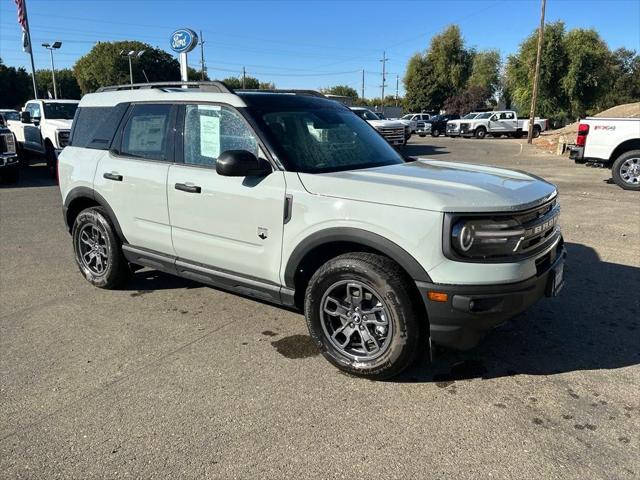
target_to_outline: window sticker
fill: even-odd
[[[162,150],[162,144],[164,129],[164,122],[166,117],[163,115],[147,115],[143,116],[134,116],[131,122],[130,133],[128,145],[128,150],[135,152],[157,152]]]
[[[213,158],[218,158],[220,151],[220,116],[200,115],[200,155]]]

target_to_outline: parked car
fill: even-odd
[[[15,139],[11,131],[0,125],[0,180],[6,183],[16,183],[19,178],[19,164],[17,155]],[[4,116],[1,112],[0,115]]]
[[[477,344],[485,332],[547,296],[557,295],[562,287],[565,250],[558,223],[559,207],[556,187],[538,177],[499,168],[429,160],[406,160],[369,126],[345,106],[308,91],[235,92],[219,82],[202,82],[185,94],[180,82],[108,87],[82,98],[68,147],[60,154],[60,187],[66,223],[71,234],[75,260],[84,278],[95,286],[110,289],[123,285],[134,270],[145,266],[263,300],[304,310],[309,333],[325,357],[341,370],[375,380],[397,375],[434,344],[467,349]]]
[[[446,136],[453,137],[460,136],[460,124],[465,120],[470,120],[474,119],[479,116],[482,112],[470,112],[461,118],[453,120],[449,120],[446,125]]]
[[[20,115],[20,121],[8,121],[8,127],[16,138],[19,150],[27,154],[45,155],[46,160],[50,175],[55,178],[56,173],[57,157],[62,150],[67,145],[72,121],[79,102],[75,100],[30,100],[25,105]],[[24,155],[23,161],[28,161],[28,155]]]
[[[446,134],[446,130],[447,122],[451,120],[455,120],[461,118],[456,114],[445,114],[443,115],[436,115],[427,120],[421,128],[417,132],[420,137],[424,137],[428,134],[430,134],[434,137],[438,137],[442,133]]]
[[[20,121],[20,115],[18,111],[10,109],[0,109],[0,125],[6,127],[9,121]]]
[[[412,134],[417,132],[418,127],[424,125],[425,121],[429,120],[430,115],[425,113],[420,113],[418,114],[407,114],[399,119],[402,123],[409,126]]]
[[[577,163],[586,163],[592,166],[611,168],[614,182],[623,189],[640,191],[640,119],[634,118],[612,118],[590,117],[580,121],[575,145],[570,148],[570,157]]]
[[[410,129],[398,120],[382,120],[377,114],[366,108],[360,107],[351,107],[352,111],[361,118],[365,120],[373,127],[384,136],[391,145],[396,146],[404,146],[411,135]]]
[[[460,123],[460,134],[463,136],[472,136],[479,139],[485,138],[487,134],[495,136],[505,135],[519,138],[528,132],[529,124],[529,119],[518,119],[516,112],[512,111],[496,111],[482,113],[473,119]],[[536,118],[534,121],[533,134],[534,138],[538,137],[542,131],[546,131],[548,120]]]

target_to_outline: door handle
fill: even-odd
[[[176,183],[174,187],[177,190],[183,191],[189,193],[195,193],[200,194],[201,192],[201,188],[200,186],[190,185],[183,183]]]
[[[115,173],[107,173],[109,172],[105,173],[104,172],[103,176],[106,180],[107,179],[115,181],[121,181],[123,180],[123,176]]]

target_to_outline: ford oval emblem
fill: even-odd
[[[196,34],[193,30],[187,29],[179,29],[172,33],[170,40],[170,45],[173,50],[178,53],[186,53],[194,49],[198,42],[198,38]]]

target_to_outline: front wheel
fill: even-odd
[[[354,375],[379,380],[395,376],[412,364],[416,356],[420,339],[420,314],[415,299],[408,293],[412,291],[411,281],[395,262],[386,257],[368,253],[348,253],[330,260],[313,275],[305,294],[305,316],[311,337],[320,348],[326,359],[341,370]]]
[[[487,133],[486,129],[483,127],[478,127],[475,132],[475,137],[478,139],[483,139],[486,137]]]
[[[437,129],[434,129],[432,132],[432,136],[435,137],[439,137],[440,133],[441,132]]]
[[[49,177],[55,179],[57,178],[57,156],[54,148],[52,144],[47,140],[46,147],[46,151],[45,155],[46,157],[46,163]]]
[[[107,289],[114,289],[126,282],[131,272],[122,252],[121,245],[114,228],[105,210],[101,207],[91,207],[80,212],[73,225],[72,236],[76,263],[86,279],[96,287]]]
[[[614,162],[612,168],[612,175],[615,183],[620,187],[626,190],[640,191],[640,150],[633,150],[620,155]]]

